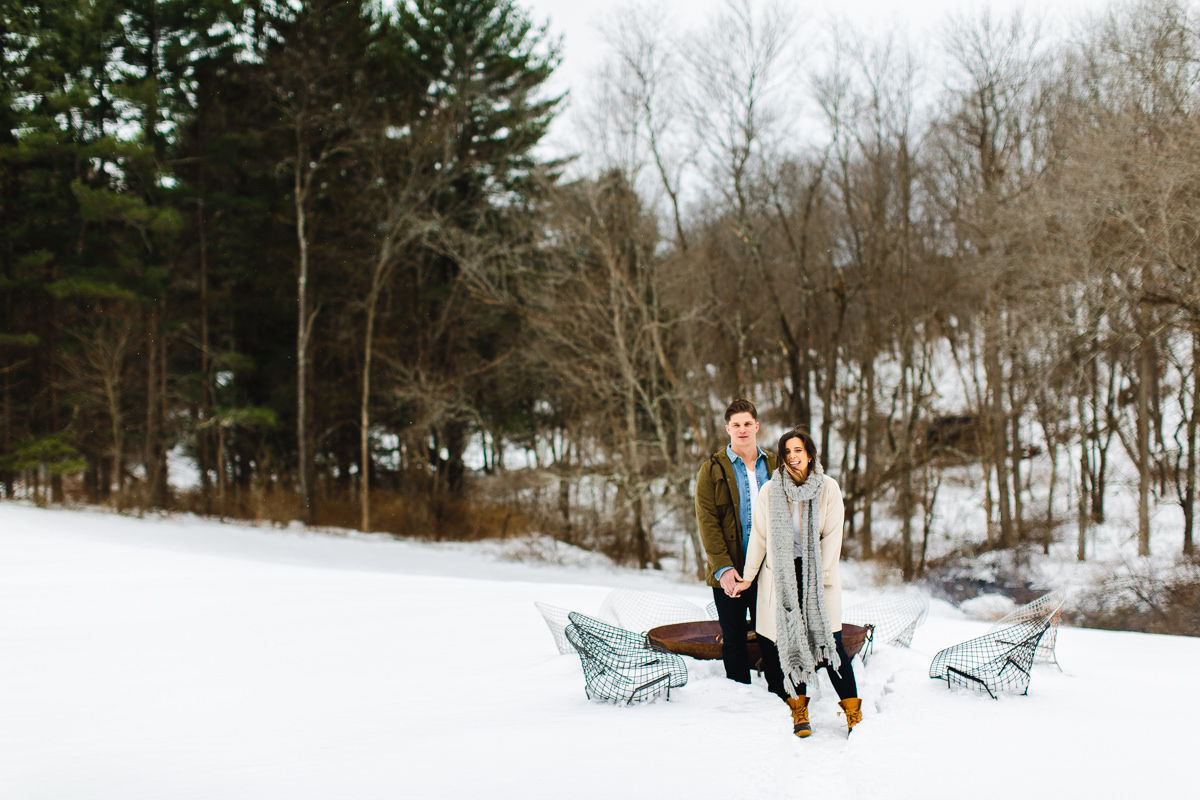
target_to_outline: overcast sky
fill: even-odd
[[[783,5],[793,9],[805,36],[818,36],[821,29],[833,19],[845,20],[852,29],[870,33],[906,29],[911,40],[919,45],[935,41],[941,25],[953,14],[975,14],[987,8],[1006,13],[1017,8],[1043,15],[1050,28],[1108,7],[1112,0],[1041,0],[1033,4],[1025,0],[918,0],[907,2],[896,0],[824,0],[817,2],[783,1]],[[551,34],[562,38],[562,63],[551,84],[554,91],[570,90],[576,104],[580,104],[586,95],[588,81],[603,62],[608,48],[599,28],[615,9],[628,5],[650,11],[657,7],[665,10],[667,18],[679,21],[670,34],[683,34],[701,25],[725,4],[725,0],[517,0],[530,12],[535,23],[548,22]],[[571,123],[568,116],[558,121],[550,138],[564,141],[571,138],[567,131]]]

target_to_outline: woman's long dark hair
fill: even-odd
[[[811,472],[818,459],[817,447],[811,435],[804,429],[797,428],[784,433],[778,441],[776,452],[777,456],[777,468],[781,477],[790,477],[786,464],[786,444],[795,437],[800,439],[809,457],[809,472]]]

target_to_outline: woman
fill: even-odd
[[[863,718],[851,661],[841,642],[841,587],[838,567],[845,509],[837,482],[825,475],[818,460],[815,443],[807,432],[796,429],[782,435],[777,446],[779,470],[759,493],[754,508],[743,581],[736,584],[738,593],[750,587],[757,575],[760,582],[757,600],[756,629],[769,689],[779,695],[790,706],[795,736],[809,737],[807,685],[816,680],[816,669],[824,665],[845,711],[849,731]]]

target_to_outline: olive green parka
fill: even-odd
[[[732,567],[742,574],[746,554],[743,549],[741,524],[739,512],[739,495],[735,471],[726,449],[722,448],[701,465],[697,477],[695,495],[695,511],[700,537],[707,556],[706,583],[714,588],[720,585],[715,575],[721,569]],[[773,475],[776,468],[776,454],[766,452],[768,472]]]

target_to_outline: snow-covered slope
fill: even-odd
[[[145,520],[0,503],[0,798],[7,800],[246,798],[452,798],[773,797],[904,798],[1119,797],[1187,794],[1200,694],[1190,676],[1200,662],[1200,640],[1071,629],[1059,633],[1058,656],[1065,670],[1036,666],[1028,695],[992,699],[948,688],[926,677],[930,658],[940,648],[982,633],[987,626],[936,600],[910,651],[881,646],[865,667],[855,661],[866,719],[847,741],[829,685],[813,706],[814,737],[793,738],[787,710],[760,682],[744,687],[725,680],[718,662],[688,661],[690,681],[665,701],[623,708],[586,701],[578,658],[558,654],[533,600],[593,613],[614,587],[650,588],[706,604],[709,590],[662,576],[615,569],[565,551],[540,562],[513,563],[498,543],[442,546],[228,525],[190,519]],[[865,585],[847,595],[847,605],[880,592]]]

